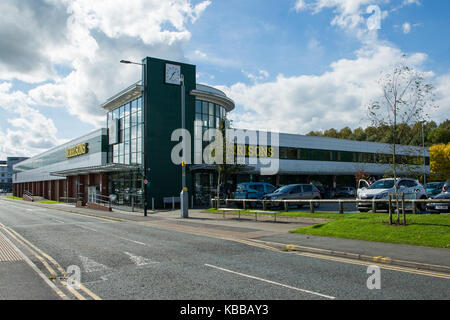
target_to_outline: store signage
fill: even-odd
[[[242,145],[234,145],[234,151],[236,156],[247,157],[272,158],[271,157],[273,156],[272,147],[270,146],[264,146]]]
[[[88,143],[83,143],[76,146],[66,149],[66,158],[70,158],[75,157],[88,153]]]

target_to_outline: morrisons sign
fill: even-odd
[[[76,146],[66,149],[66,158],[71,158],[75,157],[88,153],[88,145],[87,143],[83,143]]]

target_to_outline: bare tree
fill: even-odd
[[[394,178],[395,194],[398,195],[397,184],[397,166],[403,163],[399,163],[397,155],[397,146],[405,133],[405,129],[414,124],[425,120],[429,118],[428,112],[433,108],[437,108],[434,104],[433,85],[426,83],[424,74],[413,69],[405,65],[401,64],[393,68],[393,72],[383,72],[378,82],[382,90],[382,94],[379,99],[372,102],[368,107],[369,118],[374,126],[388,126],[391,128],[390,137],[390,143],[392,143],[392,171]],[[396,196],[396,205],[398,211],[399,209],[398,196]],[[404,215],[404,222],[406,225],[406,218]],[[392,221],[392,216],[390,216],[390,221]]]

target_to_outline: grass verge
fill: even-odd
[[[290,232],[293,233],[340,238],[353,239],[377,242],[405,244],[412,245],[446,248],[450,248],[450,215],[417,215],[407,214],[407,226],[388,225],[388,214],[384,213],[352,213],[344,214],[324,212],[308,213],[310,212],[279,212],[277,216],[288,216],[314,218],[332,219],[332,221],[297,229]],[[253,214],[245,210],[240,214]],[[208,211],[217,212],[221,212],[214,209],[208,209]],[[396,214],[393,214],[393,220],[396,221]]]
[[[10,196],[6,196],[6,198],[17,200],[22,200],[24,199],[20,197]]]
[[[44,200],[42,201],[37,201],[36,203],[51,204],[59,204],[64,202],[60,202],[51,200]]]

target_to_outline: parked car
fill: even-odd
[[[320,194],[321,199],[324,199],[329,198],[329,194],[327,190],[322,186],[316,186],[318,185],[314,186],[317,188]]]
[[[427,211],[435,213],[450,213],[450,203],[427,203],[426,208]],[[446,200],[446,199],[450,200],[450,192],[445,192],[447,193],[442,193],[433,197],[432,199],[441,200]]]
[[[236,190],[234,193],[234,199],[257,199],[259,200],[263,198],[263,196],[274,191],[275,191],[276,187],[271,184],[262,182],[250,182],[248,183],[241,183],[236,186]]]
[[[356,189],[353,187],[338,187],[334,196],[339,198],[342,197],[356,197]]]
[[[430,198],[441,193],[443,189],[445,183],[443,182],[432,182],[424,185],[424,187],[426,191],[428,197]]]
[[[448,179],[445,183],[442,189],[442,192],[450,192],[450,179]]]
[[[360,180],[358,184],[357,199],[365,199],[363,200],[374,199],[379,200],[384,199],[388,200],[389,193],[394,193],[395,191],[394,179],[392,178],[378,180],[370,186],[366,180]],[[406,199],[427,199],[427,195],[424,187],[416,179],[404,178],[397,178],[396,184],[398,193],[404,193]],[[372,208],[372,203],[361,203],[357,203],[357,209],[361,212],[369,212]],[[387,209],[389,204],[385,203],[376,203],[376,209]],[[417,203],[417,211],[425,211],[425,204]]]
[[[303,200],[312,199],[317,200],[321,198],[320,193],[316,186],[309,184],[292,184],[294,185],[289,185],[279,188],[272,193],[265,195],[262,199],[269,200]],[[316,202],[314,205],[317,208],[321,204]],[[282,206],[281,202],[280,204],[276,204],[271,206]],[[302,204],[298,204],[297,207],[302,207]]]

